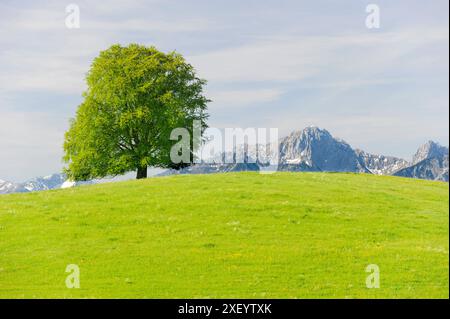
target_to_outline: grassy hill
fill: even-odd
[[[72,189],[0,196],[0,298],[103,298],[107,297],[144,298],[334,298],[403,298],[449,298],[449,189],[447,183],[359,174],[303,173],[280,173],[269,175],[254,173],[176,176],[81,187]],[[80,268],[81,289],[68,289],[65,285],[67,264],[77,264]],[[380,289],[367,289],[365,267],[374,263],[380,267]]]

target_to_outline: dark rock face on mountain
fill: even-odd
[[[237,163],[229,166],[226,171],[229,172],[251,171],[259,171],[260,169],[257,163]]]
[[[361,161],[365,166],[372,174],[383,175],[391,175],[400,170],[408,166],[409,162],[403,159],[390,156],[378,155],[370,154],[358,149],[355,150]]]
[[[288,167],[294,170],[321,171],[336,172],[369,172],[351,146],[344,141],[336,139],[327,131],[316,127],[308,127],[301,131],[297,131],[292,133],[288,136],[281,140],[279,148],[280,152],[280,167]]]
[[[398,176],[434,180],[449,182],[449,149],[431,141],[430,141],[420,147],[414,156],[413,159],[412,165],[397,172],[394,175]]]
[[[307,172],[322,171],[317,167],[312,167],[306,164],[307,163],[289,164],[283,164],[283,163],[278,165],[278,171],[295,172]]]
[[[432,158],[426,159],[414,165],[401,170],[394,174],[396,176],[408,177],[415,178],[432,180],[449,181],[448,164],[448,157],[442,158],[436,158]]]

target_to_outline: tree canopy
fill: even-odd
[[[65,153],[64,160],[68,165],[65,169],[68,178],[76,181],[117,175],[132,171],[137,171],[137,179],[146,177],[148,166],[167,168],[179,168],[190,163],[173,163],[170,158],[170,149],[177,142],[170,139],[170,132],[176,128],[186,128],[192,135],[193,121],[200,121],[202,129],[206,128],[207,115],[206,110],[209,100],[204,96],[203,91],[206,81],[197,77],[194,69],[179,53],[173,52],[165,54],[154,47],[132,44],[127,46],[114,45],[102,52],[94,60],[86,77],[87,89],[83,94],[84,100],[78,108],[75,118],[71,120],[70,128],[65,135],[64,149]],[[192,138],[191,144],[201,142]]]

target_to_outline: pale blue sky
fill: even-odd
[[[403,157],[409,159],[419,145],[430,138],[448,146],[449,130],[449,94],[448,87],[449,65],[448,1],[363,1],[357,0],[335,1],[241,1],[194,1],[190,0],[140,1],[2,1],[0,5],[0,179],[18,181],[60,171],[64,132],[80,101],[84,85],[84,74],[99,51],[115,43],[127,44],[133,42],[156,46],[165,51],[175,50],[183,54],[197,69],[200,76],[208,80],[207,95],[214,101],[210,106],[210,125],[217,127],[279,127],[280,136],[312,124],[322,127],[354,146],[370,152]],[[81,10],[81,29],[65,28],[65,6],[72,2],[78,4]],[[381,10],[381,29],[369,29],[365,27],[366,7],[370,3],[377,3]]]

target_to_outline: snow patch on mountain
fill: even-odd
[[[410,164],[405,160],[400,158],[389,156],[369,154],[362,150],[356,149],[355,152],[359,157],[361,161],[372,174],[381,175],[391,175],[400,170],[408,166]]]

